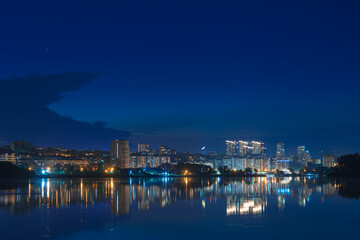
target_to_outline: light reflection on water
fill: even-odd
[[[110,178],[106,179],[80,179],[70,180],[44,179],[33,181],[29,181],[26,185],[21,183],[15,188],[0,190],[0,206],[9,208],[12,213],[19,213],[29,211],[33,208],[40,208],[44,206],[60,208],[68,207],[72,204],[91,205],[108,201],[111,205],[111,214],[129,214],[130,204],[136,204],[138,210],[148,210],[151,204],[156,204],[163,207],[176,203],[177,199],[193,200],[192,199],[202,199],[205,209],[206,203],[216,204],[217,199],[226,199],[226,215],[262,214],[266,208],[267,196],[278,196],[278,209],[284,209],[287,197],[292,196],[297,198],[299,206],[305,206],[310,200],[312,192],[322,193],[326,198],[334,195],[336,191],[335,184],[329,182],[315,185],[316,179],[293,178],[258,178],[222,179],[218,178],[210,179],[199,179],[193,178],[171,179],[167,178],[159,179],[135,179],[123,180]]]
[[[358,191],[351,187],[344,190],[344,186],[350,186],[346,183],[333,181],[302,178],[258,178],[233,179],[223,178],[211,178],[207,179],[195,178],[131,179],[42,179],[23,182],[0,182],[0,230],[10,235],[11,227],[6,225],[5,217],[10,219],[15,223],[22,220],[29,221],[30,226],[23,231],[28,232],[27,239],[55,239],[63,236],[65,231],[73,233],[85,231],[98,227],[102,228],[112,224],[131,221],[127,218],[134,219],[142,218],[141,212],[148,212],[146,215],[148,219],[156,218],[159,213],[165,214],[163,218],[170,223],[174,219],[186,218],[186,214],[190,216],[200,210],[204,217],[204,223],[214,216],[220,220],[211,220],[213,225],[222,219],[231,218],[231,221],[243,221],[245,216],[250,217],[271,217],[283,213],[287,208],[294,209],[299,212],[310,204],[313,198],[322,205],[328,199],[343,196],[355,199],[359,197]],[[74,220],[76,224],[67,227],[66,222],[72,218],[80,220]],[[171,219],[166,214],[171,212]],[[359,185],[356,181],[352,186]],[[54,223],[61,224],[61,228]]]

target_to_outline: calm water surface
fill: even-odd
[[[60,239],[64,240],[81,239],[155,239],[159,240],[166,239],[264,239],[286,238],[297,239],[360,239],[360,181],[335,181],[300,178],[250,178],[228,179],[224,178],[202,179],[198,178],[134,179],[110,179],[40,179],[28,181],[0,182],[0,239]]]

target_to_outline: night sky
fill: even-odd
[[[147,142],[154,148],[163,143],[180,151],[199,152],[204,144],[209,151],[225,152],[225,139],[257,140],[264,141],[270,155],[274,154],[277,141],[285,142],[287,154],[293,154],[297,145],[305,145],[313,156],[319,155],[322,150],[336,155],[360,151],[360,95],[360,1],[352,1],[267,1],[105,1],[44,0],[20,1],[2,0],[0,4],[0,146],[22,138],[40,146],[54,146],[77,148],[109,149],[109,142],[115,138],[130,139],[133,151],[138,142]]]

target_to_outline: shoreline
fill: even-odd
[[[220,178],[238,179],[249,178],[267,178],[267,176],[265,175],[260,175],[238,176],[219,175],[213,176],[111,176],[107,175],[101,176],[94,176],[66,175],[62,176],[56,175],[58,176],[38,176],[30,178],[18,178],[0,179],[0,183],[2,181],[13,181],[26,180],[49,179],[112,179],[110,178],[117,179],[161,179],[165,178],[170,179],[190,178],[197,179],[209,179]],[[308,176],[302,175],[291,175],[287,176],[275,176],[270,178],[273,178],[298,177],[306,178]],[[330,178],[326,176],[316,176],[321,179],[325,178],[332,179],[341,179],[339,178]],[[356,179],[360,180],[360,178]],[[343,179],[345,178],[340,178]]]

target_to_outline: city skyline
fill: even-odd
[[[6,1],[1,3],[0,18],[2,34],[0,88],[5,90],[0,97],[0,106],[5,117],[0,119],[0,146],[19,139],[25,139],[39,146],[58,146],[66,148],[83,148],[108,149],[108,142],[118,138],[128,140],[132,143],[145,142],[153,146],[161,145],[174,146],[181,152],[195,152],[203,146],[222,153],[224,139],[256,139],[265,143],[270,153],[275,154],[277,142],[286,142],[290,152],[295,151],[298,144],[309,146],[309,151],[315,154],[322,150],[339,155],[360,151],[360,137],[359,113],[360,99],[357,93],[359,72],[359,3],[350,1],[281,2],[272,4],[267,1],[220,3],[151,3],[144,1],[140,4],[109,1],[108,5],[97,2],[84,4],[72,1],[56,1],[46,2],[36,1]]]
[[[136,0],[130,1],[108,0],[0,0],[0,240],[75,240],[79,239],[186,240],[237,238],[260,240],[287,237],[294,239],[357,239],[360,220],[360,96],[360,0],[260,0],[222,1]]]
[[[296,159],[303,151],[306,156],[299,157],[303,160],[312,156],[319,157],[325,153],[324,151],[320,151],[313,155],[310,155],[309,151],[305,149],[305,145],[297,145],[295,152],[287,151],[283,142],[276,143],[276,152],[268,154],[267,147],[263,142],[254,140],[249,141],[239,140],[225,140],[223,151],[218,152],[210,149],[207,154],[224,154],[230,156],[260,155],[273,157],[277,159],[284,159],[294,155]],[[87,149],[65,148],[49,146],[36,146],[31,143],[24,140],[18,140],[2,146],[0,144],[0,149],[5,148],[2,150],[5,154],[9,149],[15,153],[30,152],[36,148],[44,148],[42,149],[51,148],[68,149],[79,150],[92,150],[114,152],[117,146],[118,150],[121,143],[121,152],[128,151],[131,153],[136,153],[149,154],[156,150],[158,154],[162,155],[162,151],[166,155],[176,154],[176,148],[171,148],[165,145],[151,146],[147,143],[142,142],[132,143],[127,140],[117,139],[113,139],[110,143],[110,147],[106,150],[89,148]],[[205,155],[203,149],[207,147],[202,145],[202,148],[195,152],[179,152],[184,153],[195,154],[200,153]],[[114,161],[120,158],[118,153],[111,157]],[[130,144],[137,147],[130,148]],[[328,153],[334,154],[335,153],[327,152]],[[290,154],[285,154],[290,152]]]

